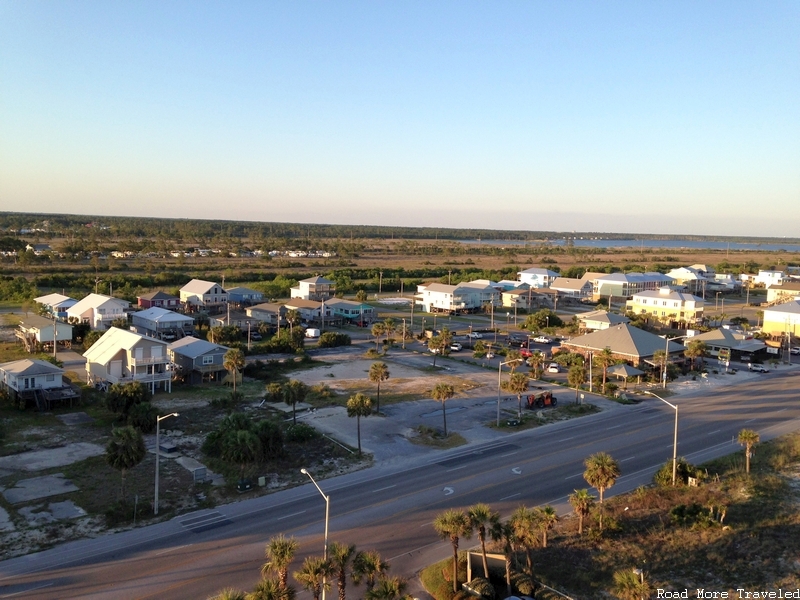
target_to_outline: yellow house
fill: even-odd
[[[637,314],[646,314],[658,320],[664,321],[668,319],[673,322],[693,323],[702,320],[703,316],[704,303],[703,299],[691,294],[675,291],[668,287],[663,287],[657,290],[648,290],[633,294],[632,298],[626,304],[626,309]]]
[[[786,333],[789,333],[796,337],[800,335],[800,301],[794,300],[787,303],[764,309],[764,321],[762,329],[763,332],[773,336],[781,336]]]

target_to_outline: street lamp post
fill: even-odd
[[[667,379],[667,365],[669,361],[669,342],[680,339],[684,339],[691,336],[687,335],[670,338],[665,335],[665,354],[663,370],[662,375],[662,389],[666,389]]]
[[[178,417],[177,411],[163,416],[157,416],[156,448],[156,459],[155,482],[154,505],[154,515],[157,515],[159,510],[159,478],[160,456],[160,422],[165,419],[171,417]]]
[[[677,462],[678,419],[678,406],[669,402],[649,390],[644,393],[655,397],[671,407],[675,410],[674,440],[673,445],[673,461],[672,484],[674,487],[676,484]]]
[[[500,362],[498,369],[498,382],[497,411],[497,425],[499,428],[500,422],[500,405],[501,379],[501,375],[502,367],[505,365],[521,361],[521,358],[518,358],[503,362]]]
[[[323,560],[327,560],[328,540],[329,513],[330,501],[330,496],[325,494],[310,473],[305,468],[301,468],[301,473],[307,475],[322,496],[326,503],[324,540]],[[322,595],[322,600],[325,600],[325,590],[326,584],[325,579],[323,576]]]

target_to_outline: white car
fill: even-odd
[[[790,354],[795,355],[800,355],[800,347],[795,346],[790,348]]]
[[[467,339],[468,338],[475,339],[482,339],[483,335],[481,333],[475,332],[471,332],[466,334]]]
[[[547,372],[550,373],[559,373],[560,371],[560,366],[556,363],[551,363],[548,365]]]
[[[462,349],[462,344],[458,342],[452,342],[450,346],[450,350],[456,352],[461,351]]]
[[[535,343],[548,344],[552,343],[553,340],[549,336],[541,335],[540,336],[534,337],[533,340]]]

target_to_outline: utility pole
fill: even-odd
[[[403,323],[403,333],[402,348],[405,349],[406,331],[406,319],[404,318],[402,319]]]

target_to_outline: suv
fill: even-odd
[[[760,364],[748,363],[748,369],[753,372],[765,373],[769,373],[769,370],[764,367],[764,366]]]
[[[560,367],[558,363],[553,362],[548,365],[547,370],[548,373],[560,373]]]
[[[790,354],[795,355],[800,355],[800,347],[796,346],[790,348]]]
[[[462,344],[458,342],[452,342],[450,345],[450,350],[456,352],[461,351],[462,349]]]

